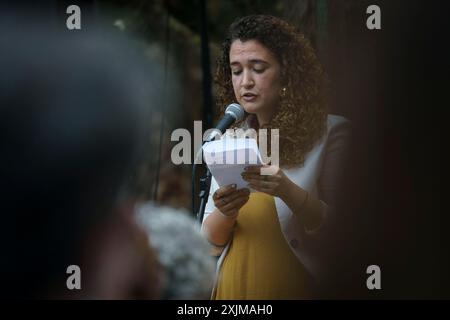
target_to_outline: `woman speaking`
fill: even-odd
[[[212,299],[303,299],[312,297],[312,283],[322,281],[332,263],[333,224],[334,218],[333,209],[341,162],[349,132],[349,123],[345,118],[328,114],[324,94],[324,72],[308,40],[293,27],[283,20],[271,16],[253,15],[236,20],[230,27],[227,38],[223,44],[215,79],[218,86],[218,103],[223,114],[223,107],[233,102],[241,104],[246,112],[246,118],[236,126],[246,129],[279,129],[279,166],[263,165],[274,172],[270,175],[261,175],[261,166],[248,166],[242,175],[250,188],[256,191],[251,193],[248,188],[236,189],[234,185],[219,187],[213,179],[202,228],[207,238],[220,254],[216,284],[212,295]]]

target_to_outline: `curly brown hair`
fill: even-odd
[[[287,89],[285,94],[280,95],[280,103],[276,114],[270,122],[262,127],[269,129],[279,129],[279,139],[280,165],[286,167],[303,166],[305,156],[312,148],[318,139],[322,136],[326,129],[327,111],[325,100],[325,73],[309,41],[299,31],[283,20],[269,15],[251,15],[239,19],[231,24],[226,38],[222,45],[222,52],[217,62],[217,68],[214,80],[217,86],[217,106],[223,115],[225,106],[236,101],[232,85],[229,55],[231,44],[236,40],[246,41],[251,40],[256,40],[267,48],[274,54],[281,66],[281,76],[282,86]],[[235,124],[239,127],[243,122]]]

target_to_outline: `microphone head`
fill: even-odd
[[[231,103],[233,104],[228,105],[225,111],[225,114],[229,114],[235,118],[237,122],[243,120],[245,116],[245,112],[242,106],[236,103]]]

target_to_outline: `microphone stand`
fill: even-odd
[[[203,219],[205,210],[209,195],[211,183],[211,178],[212,176],[210,170],[206,167],[206,172],[204,176],[200,180],[200,191],[198,195],[200,199],[200,204],[199,209],[197,213],[197,218],[200,225],[202,224]]]
[[[199,154],[203,155],[203,150],[201,147],[197,154],[196,158],[194,159],[193,166],[192,186],[193,190],[193,210],[200,225],[202,224],[205,210],[207,201],[208,201],[211,184],[211,180],[212,176],[208,166],[206,166],[206,171],[204,175],[200,180],[200,190],[198,196],[200,199],[200,203],[198,211],[195,214],[195,185],[196,159],[198,158]],[[202,146],[206,143],[215,140],[215,137],[203,142]]]

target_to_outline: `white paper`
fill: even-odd
[[[246,166],[262,164],[262,162],[257,143],[255,139],[241,138],[226,138],[219,140],[210,142],[203,144],[203,154],[205,162],[220,187],[235,183],[237,185],[237,189],[248,188],[246,181],[242,179],[241,174]]]

